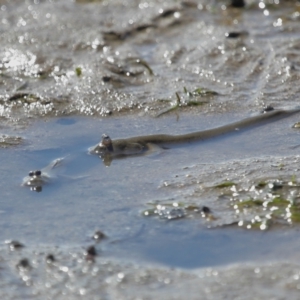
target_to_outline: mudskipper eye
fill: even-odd
[[[39,170],[35,171],[35,175],[38,176],[42,175],[41,174],[41,172],[42,171]]]
[[[31,177],[34,176],[35,172],[34,171],[30,171],[28,175]]]
[[[110,141],[110,138],[107,134],[103,134],[102,136],[102,140],[105,141]]]

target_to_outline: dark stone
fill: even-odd
[[[111,79],[111,77],[109,76],[103,76],[102,79],[103,83],[104,81],[105,83],[110,81]]]
[[[47,263],[51,263],[55,262],[56,259],[55,258],[53,254],[50,254],[46,256],[46,261]]]
[[[93,257],[97,256],[97,251],[95,247],[96,246],[89,246],[86,251],[86,255],[92,257]]]
[[[18,268],[22,268],[26,269],[30,268],[30,264],[28,259],[24,258],[20,260],[16,266]]]
[[[100,241],[106,238],[106,235],[102,232],[99,230],[97,230],[93,235],[92,239],[93,238],[95,240]]]
[[[206,214],[211,213],[211,211],[209,207],[205,206],[203,206],[201,212],[205,213]]]
[[[245,7],[245,1],[243,0],[232,0],[231,3],[231,5],[232,7],[241,8]]]
[[[237,38],[241,36],[241,33],[239,32],[229,32],[225,34],[226,38]]]
[[[269,105],[267,106],[263,109],[263,112],[267,112],[275,110],[274,109],[274,107],[273,107]]]

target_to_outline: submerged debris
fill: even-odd
[[[155,206],[151,209],[144,210],[142,214],[145,216],[153,216],[157,215],[161,219],[172,220],[181,219],[187,217],[202,217],[208,219],[206,220],[211,220],[215,219],[209,207],[205,206],[201,207],[196,204],[186,204],[182,202],[164,202],[163,204],[149,203],[148,205]]]
[[[185,209],[183,208],[177,207],[179,208],[169,208],[165,206],[157,206],[156,212],[161,219],[173,220],[185,217],[186,213]]]

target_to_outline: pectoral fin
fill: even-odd
[[[147,152],[146,150],[145,155],[149,155],[160,154],[164,151],[164,149],[156,144],[152,143],[148,143],[146,144],[147,146]]]

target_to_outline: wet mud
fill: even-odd
[[[39,299],[43,298],[56,299],[81,299],[85,297],[96,299],[110,297],[116,299],[127,299],[140,298],[153,299],[157,298],[170,299],[178,299],[186,297],[187,290],[191,299],[199,299],[199,293],[203,299],[222,299],[230,287],[230,294],[235,295],[244,294],[240,299],[248,299],[268,297],[276,299],[288,294],[290,299],[297,299],[299,291],[299,266],[290,263],[276,262],[263,265],[251,264],[245,264],[241,266],[233,265],[221,268],[205,268],[189,272],[177,269],[169,271],[159,266],[148,265],[142,267],[128,262],[112,261],[100,257],[95,263],[84,260],[84,249],[72,248],[67,249],[39,247],[39,251],[32,249],[25,249],[21,251],[9,253],[9,259],[2,257],[7,257],[7,249],[1,249],[1,260],[0,264],[2,276],[1,285],[1,296],[6,299]]]
[[[298,32],[298,10],[297,1],[275,2],[258,4],[254,1],[248,1],[243,9],[231,7],[228,2],[194,1],[172,1],[144,3],[137,1],[130,2],[114,1],[73,2],[67,1],[17,2],[4,1],[1,5],[2,43],[0,54],[1,69],[0,80],[1,95],[0,99],[1,115],[7,118],[71,114],[98,115],[142,112],[153,115],[169,106],[169,102],[176,101],[176,93],[180,94],[185,111],[220,112],[226,110],[257,110],[266,105],[281,106],[294,104],[297,99],[298,88],[296,84],[299,76],[298,41],[292,36]],[[190,107],[187,103],[200,103],[200,107]],[[199,93],[200,89],[213,93]]]

